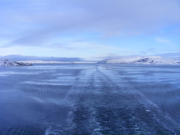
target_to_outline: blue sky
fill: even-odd
[[[0,0],[0,55],[10,55],[14,54],[36,56],[47,56],[70,57],[94,57],[128,55],[150,55],[166,53],[180,52],[180,0],[97,0],[21,0]]]

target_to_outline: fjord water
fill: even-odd
[[[180,133],[180,76],[180,66],[169,66],[165,65],[161,66],[139,65],[130,65],[108,64],[104,65],[86,64],[64,64],[59,65],[37,65],[26,67],[0,67],[0,135],[179,135]]]

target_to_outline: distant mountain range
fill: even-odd
[[[2,56],[1,59],[7,59],[11,61],[32,61],[36,60],[43,61],[62,61],[67,62],[67,61],[71,62],[78,61],[83,61],[83,59],[79,58],[73,58],[59,57],[43,57],[29,56],[14,55],[8,55],[6,56]]]
[[[125,64],[174,64],[180,64],[180,53],[170,53],[166,54],[161,54],[157,56],[115,56],[107,57],[97,58],[93,60],[87,60],[80,58],[76,57],[76,58],[55,57],[41,57],[29,56],[11,55],[0,57],[0,62],[2,66],[4,62],[5,65],[18,65],[18,64],[22,65],[37,64],[37,63],[42,64],[54,64],[73,63],[96,63],[103,64],[114,63]]]
[[[159,56],[123,56],[121,57],[115,57],[103,59],[102,61],[99,61],[99,63],[112,63],[127,64],[180,64],[180,60],[170,58],[166,58]]]
[[[10,61],[6,59],[7,60],[2,60],[1,58],[0,62],[0,66],[6,66],[4,67],[9,66],[31,66],[32,64],[25,63],[21,62],[14,61]]]
[[[41,64],[56,64],[73,63],[96,63],[93,61],[88,61],[81,58],[73,57],[74,58],[58,57],[43,57],[29,56],[13,55],[9,55],[7,56],[1,56],[0,59],[0,66],[13,66],[24,65]]]

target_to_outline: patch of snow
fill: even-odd
[[[6,59],[6,60],[1,59],[0,62],[0,66],[29,66],[32,64],[20,62],[13,61],[10,61]]]
[[[105,61],[107,63],[115,63],[128,64],[180,64],[180,63],[177,62],[176,60],[167,58],[166,59],[159,56],[145,56],[147,57],[143,56],[135,56],[133,57],[126,57],[112,58]]]

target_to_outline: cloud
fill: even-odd
[[[129,51],[124,48],[121,48],[117,46],[113,46],[108,44],[107,45],[94,43],[93,42],[79,41],[73,41],[69,42],[65,42],[67,43],[64,45],[62,44],[64,43],[56,44],[52,47],[53,46],[17,46],[5,47],[1,48],[0,46],[0,55],[10,55],[15,54],[33,56],[31,55],[38,56],[48,56],[67,57],[78,57],[87,58],[104,56],[113,55],[119,55],[117,54],[126,55],[131,54],[133,53]]]
[[[172,42],[168,39],[163,38],[159,37],[155,39],[156,41],[156,42],[168,44]]]
[[[115,35],[133,35],[146,34],[156,32],[165,27],[174,24],[180,24],[180,4],[179,0],[113,0],[56,0],[16,0],[12,1],[8,0],[6,1],[0,1],[0,30],[1,28],[0,36],[9,37],[10,45],[38,45],[44,45],[50,42],[55,38],[60,37],[65,33],[88,32],[96,32],[102,35],[106,35],[110,36]]]

